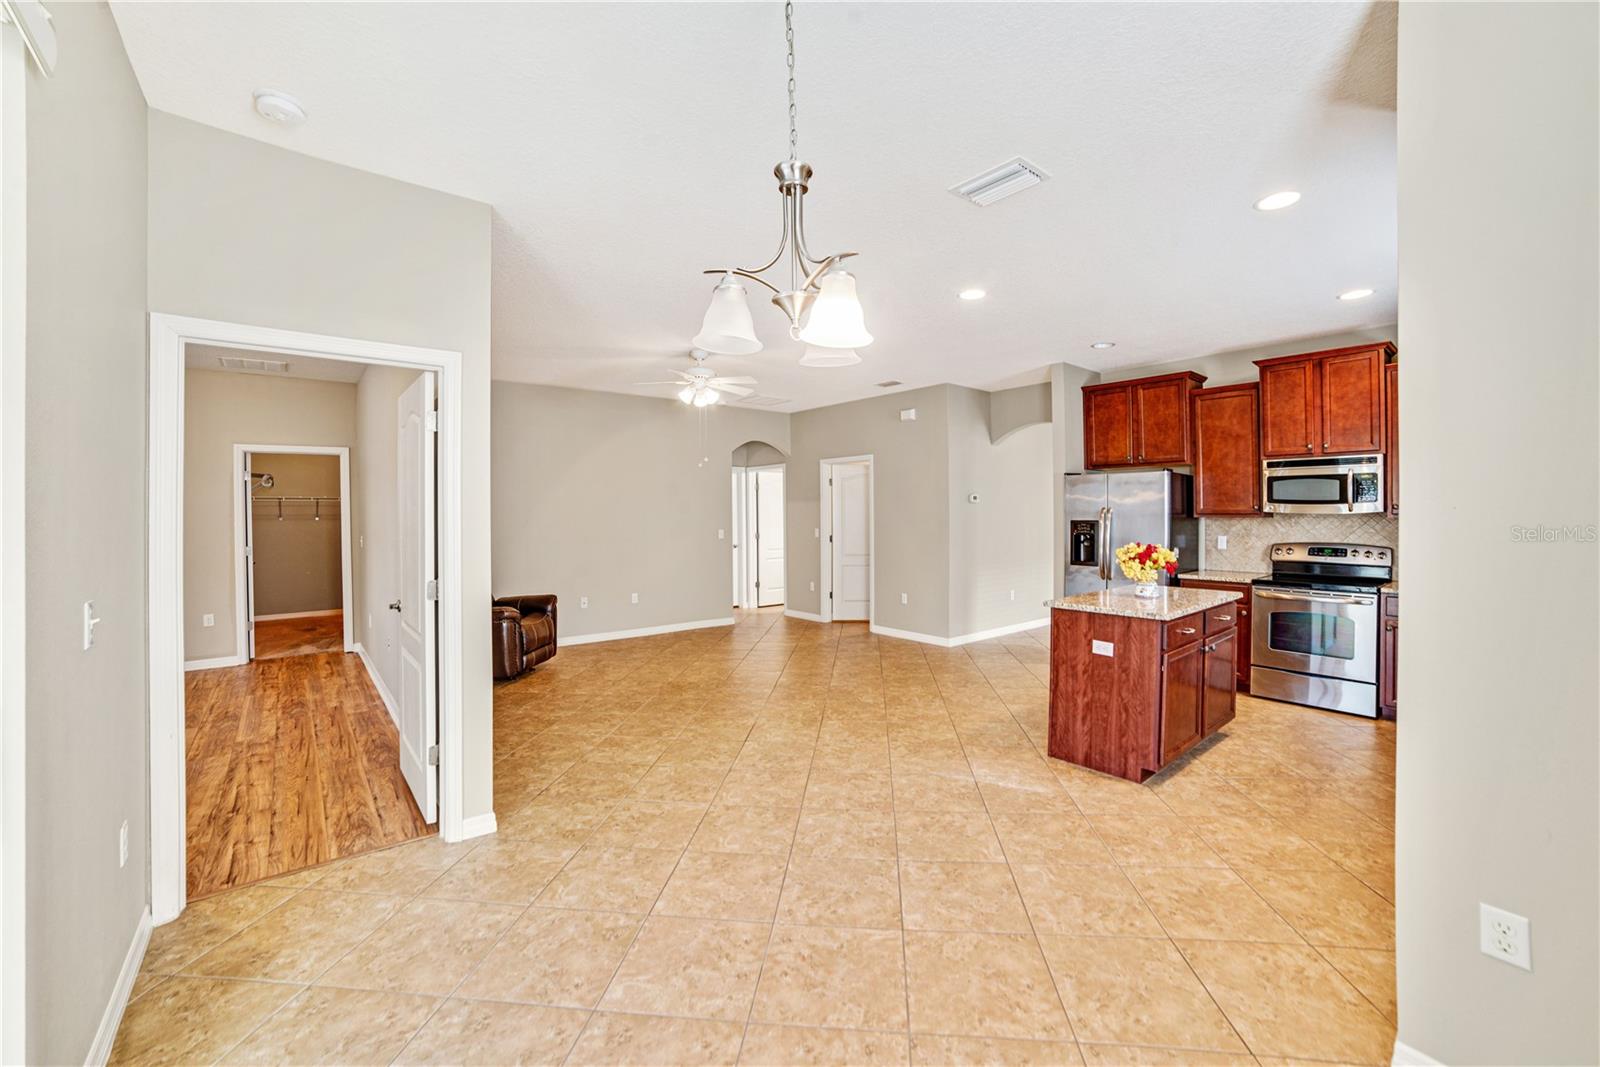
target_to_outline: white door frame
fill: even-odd
[[[735,468],[740,476],[741,491],[737,500],[740,527],[737,532],[741,595],[739,607],[751,611],[758,606],[759,598],[756,585],[759,575],[759,558],[757,554],[756,531],[758,525],[756,480],[758,471],[786,471],[787,462]],[[785,499],[785,514],[787,517],[787,499]],[[785,565],[787,573],[787,554]]]
[[[829,537],[820,537],[821,533],[833,533],[833,495],[830,484],[831,468],[835,465],[866,463],[867,469],[867,493],[869,536],[869,629],[876,626],[876,611],[878,600],[876,585],[875,478],[874,454],[826,458],[819,461],[820,527],[819,531],[820,551],[820,615],[823,622],[833,622],[833,565],[832,543]]]
[[[0,23],[0,601],[6,608],[0,615],[0,1063],[27,1062],[26,839],[26,607],[25,598],[26,326],[26,113],[27,57],[17,28]]]
[[[346,446],[287,445],[234,443],[233,448],[233,529],[236,660],[241,664],[249,661],[253,652],[249,631],[254,603],[246,596],[249,580],[245,563],[246,529],[251,517],[249,505],[251,489],[248,479],[240,478],[245,454],[263,453],[338,456],[340,472],[341,580],[341,604],[343,615],[343,652],[355,652],[353,579],[351,541],[350,449]]]
[[[149,731],[151,903],[155,923],[175,919],[186,904],[183,571],[184,348],[193,343],[432,371],[438,375],[438,548],[440,563],[440,834],[447,842],[464,839],[463,724],[463,635],[467,614],[462,579],[462,356],[457,352],[154,313],[150,315],[149,510]]]

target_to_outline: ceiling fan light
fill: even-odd
[[[843,349],[855,349],[870,344],[874,337],[865,329],[863,312],[857,295],[854,276],[846,271],[836,270],[824,275],[819,281],[819,294],[798,339],[809,345]]]
[[[749,355],[761,351],[763,346],[755,334],[745,288],[730,276],[725,274],[714,290],[712,298],[704,317],[701,331],[691,342],[698,348],[714,353],[730,355]]]
[[[677,398],[683,403],[687,405],[692,403],[695,398],[695,389],[691,386],[685,386],[682,390],[677,393]]]
[[[858,364],[863,361],[854,349],[842,349],[821,347],[808,345],[799,362],[800,366],[818,368],[840,367]]]
[[[693,406],[698,407],[708,407],[718,402],[720,395],[715,389],[706,388],[695,393],[693,400]]]

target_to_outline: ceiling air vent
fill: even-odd
[[[1050,176],[1041,169],[1019,156],[1007,162],[950,188],[951,192],[979,206],[986,206],[1039,184]]]
[[[883,388],[889,388],[899,386],[904,384],[903,381],[890,379],[876,383],[876,387]]]
[[[289,369],[289,363],[284,361],[232,356],[222,356],[217,358],[221,367],[227,370],[285,374]]]

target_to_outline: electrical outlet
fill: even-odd
[[[588,606],[588,597],[583,595],[580,599],[580,608],[586,609]]]
[[[1014,602],[1016,598],[1016,592],[1013,588],[1010,592],[1010,600]]]
[[[207,613],[202,615],[202,626],[208,628],[215,626],[215,615],[211,613]]]
[[[119,832],[119,867],[126,867],[129,855],[129,824],[125,819],[121,825]]]
[[[368,611],[366,618],[366,627],[369,634],[373,627],[372,614]]]
[[[639,594],[635,592],[631,594],[631,603],[635,605],[639,603]]]
[[[815,581],[809,582],[810,591],[816,591],[816,585]]]
[[[365,545],[365,539],[364,534],[358,536],[358,547],[364,549]]]
[[[1228,546],[1228,535],[1217,535],[1216,540],[1216,548],[1219,550],[1226,550]]]
[[[1484,954],[1531,972],[1531,936],[1529,919],[1484,903],[1480,903],[1480,949]]]
[[[725,529],[719,528],[717,532],[718,539],[721,540],[725,539]]]
[[[814,528],[814,539],[820,539],[820,528]]]
[[[908,604],[908,594],[903,592],[900,595],[900,603],[904,605]]]

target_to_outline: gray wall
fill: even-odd
[[[1012,429],[997,443],[991,442],[991,396],[1003,396],[955,386],[950,389],[949,486],[949,620],[945,636],[960,636],[1048,618],[1044,603],[1051,595],[1052,537],[1051,430],[1047,420]],[[1048,386],[1030,387],[1037,412],[1038,393],[1048,393]],[[1043,406],[1048,416],[1048,395]]]
[[[729,617],[733,449],[754,439],[785,449],[790,441],[787,415],[722,406],[703,412],[672,400],[495,381],[492,412],[497,444],[492,457],[494,496],[493,585],[496,595],[555,593],[559,598],[559,635],[585,635]]]
[[[488,630],[482,611],[490,596],[489,393],[490,213],[487,205],[315,159],[154,111],[149,113],[149,307],[153,311],[458,351],[463,354],[463,575],[465,816],[492,811],[492,680]]]
[[[1053,410],[1051,384],[1047,382],[1033,385],[1021,386],[988,393],[988,422],[992,440],[999,441],[1024,426],[1051,422]]]
[[[253,471],[274,474],[274,487],[257,491],[251,542],[254,548],[254,583],[252,609],[256,617],[341,610],[343,602],[341,524],[342,514],[340,463],[338,456],[258,453],[253,456]],[[322,501],[269,501],[273,496],[329,498]]]
[[[1069,473],[1080,473],[1084,468],[1082,386],[1098,379],[1097,373],[1072,364],[1060,363],[1051,367],[1052,434],[1051,439],[1052,469],[1052,518],[1053,540],[1051,588],[1056,596],[1064,593],[1065,552],[1066,536],[1064,505],[1065,487],[1064,476]]]
[[[239,655],[235,631],[234,513],[233,446],[237,443],[354,446],[356,385],[349,383],[190,369],[185,372],[184,543],[185,660],[194,661]],[[215,614],[215,626],[204,627],[203,615]]]
[[[1396,818],[1399,1041],[1445,1063],[1600,1063],[1600,930],[1597,926],[1600,777],[1595,658],[1600,636],[1595,599],[1600,470],[1596,439],[1600,298],[1595,236],[1600,224],[1596,47],[1600,26],[1595,5],[1401,4],[1399,32],[1399,183],[1401,327],[1402,539],[1430,550],[1409,555],[1405,565]],[[1525,972],[1479,954],[1480,900],[1530,918],[1533,971]],[[1517,528],[1543,526],[1553,539],[1516,537]]]
[[[1254,381],[1259,377],[1254,360],[1384,341],[1395,341],[1398,333],[1395,324],[1370,328],[1330,333],[1201,355],[1192,358],[1155,364],[1145,364],[1108,370],[1096,376],[1095,381],[1113,382],[1151,375],[1195,371],[1207,377],[1205,388]]]
[[[401,596],[398,536],[398,399],[419,375],[416,371],[391,367],[369,366],[356,385],[356,446],[352,461],[352,481],[361,488],[355,494],[353,562],[355,577],[355,605],[354,635],[392,696],[399,695],[399,615],[386,606]]]
[[[877,625],[935,636],[949,636],[949,386],[936,386],[795,413],[791,417],[792,445],[786,476],[786,549],[788,557],[788,607],[811,614],[820,614],[820,459],[872,454],[875,527],[874,618]],[[898,410],[915,407],[919,413],[916,421],[900,422]],[[899,603],[903,591],[909,603]]]
[[[146,106],[104,4],[51,4],[61,55],[52,78],[41,78],[29,64],[27,95],[26,603],[26,878],[28,1063],[83,1062],[147,901],[145,450]],[[81,650],[81,604],[91,599],[101,619],[92,651]],[[129,827],[129,861],[119,868],[118,835],[124,819]]]

